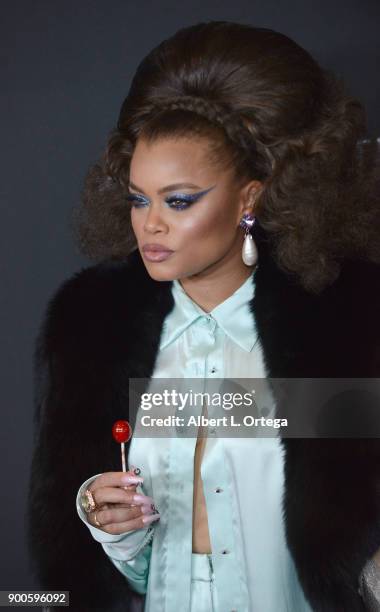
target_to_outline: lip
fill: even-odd
[[[143,245],[142,249],[145,253],[145,251],[154,252],[174,252],[163,245],[162,245],[158,243],[147,243]]]
[[[144,255],[148,261],[157,262],[163,261],[167,259],[174,251],[168,249],[162,245],[154,243],[156,244],[145,244],[142,249]]]

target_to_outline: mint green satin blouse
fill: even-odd
[[[285,538],[281,504],[284,482],[282,449],[278,436],[264,437],[224,437],[210,426],[201,466],[201,473],[207,510],[216,585],[221,612],[312,612],[303,594]],[[192,521],[195,438],[178,435],[170,438],[132,437],[127,463],[140,467],[144,482],[137,490],[153,498],[162,518],[148,527],[119,535],[110,535],[88,523],[79,503],[80,494],[96,476],[85,482],[78,492],[77,503],[78,514],[113,563],[137,592],[146,594],[145,612],[175,612],[188,610],[190,602],[192,537]],[[249,304],[255,289],[253,274],[228,298],[207,314],[184,291],[179,281],[173,281],[172,289],[175,305],[164,322],[153,378],[202,378],[209,382],[212,378],[266,378],[261,349]],[[264,417],[274,416],[274,402],[268,386]],[[212,408],[208,406],[208,414],[212,417]]]

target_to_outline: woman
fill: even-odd
[[[281,33],[228,22],[208,22],[182,29],[149,53],[138,68],[102,161],[90,170],[75,225],[82,251],[99,262],[64,282],[51,301],[36,345],[36,442],[30,492],[30,543],[42,588],[70,590],[72,609],[128,610],[137,604],[147,611],[347,611],[376,609],[379,593],[376,554],[380,547],[380,442],[376,439],[358,439],[356,428],[340,428],[348,404],[341,401],[318,413],[315,439],[299,433],[240,438],[199,429],[197,437],[166,436],[133,436],[128,446],[128,474],[120,471],[119,450],[109,434],[115,420],[128,417],[130,379],[144,379],[143,390],[151,389],[154,381],[232,379],[304,379],[308,409],[314,397],[316,378],[378,377],[380,368],[379,204],[375,194],[374,145],[358,145],[365,132],[364,108],[302,48]],[[273,383],[266,385],[268,404],[260,415],[291,416],[297,395],[290,387],[285,394]],[[362,423],[370,416],[370,404],[362,393],[358,406]],[[212,414],[212,407],[205,405],[202,414]]]

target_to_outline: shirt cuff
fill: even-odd
[[[87,519],[87,516],[81,506],[80,500],[86,489],[101,474],[97,474],[84,482],[79,489],[76,498],[76,506],[78,515],[90,531],[93,538],[101,544],[107,555],[117,560],[128,561],[138,554],[153,537],[154,527],[152,524],[144,528],[137,529],[119,534],[109,534],[102,530],[90,524]]]
[[[150,544],[141,551],[141,554],[137,555],[133,560],[127,562],[114,559],[110,556],[110,560],[121,573],[125,576],[133,590],[142,595],[146,594],[149,572],[149,568],[152,549],[151,544]]]

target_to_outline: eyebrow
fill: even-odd
[[[169,185],[160,189],[157,193],[160,194],[170,191],[179,189],[184,188],[189,188],[202,189],[201,187],[192,183],[188,183],[184,182],[185,183],[177,183]],[[144,191],[138,187],[132,182],[130,180],[129,184],[129,188],[130,187],[133,189],[142,193],[144,193]]]

